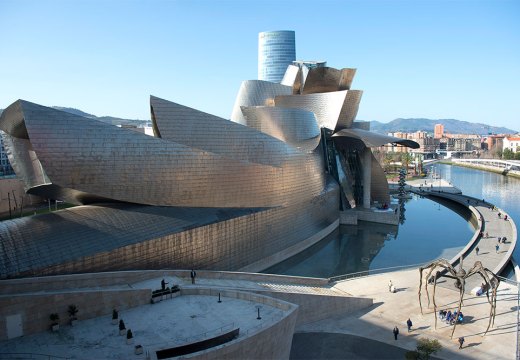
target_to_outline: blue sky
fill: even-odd
[[[507,127],[520,130],[520,1],[491,0],[487,1],[295,1],[91,1],[0,0],[0,109],[20,98],[49,106],[56,105],[74,107],[98,116],[107,115],[129,118],[149,119],[149,95],[154,95],[224,117],[229,118],[241,80],[257,79],[257,57],[258,33],[267,30],[295,30],[297,59],[327,60],[329,66],[358,68],[352,88],[365,90],[357,119],[387,122],[399,117],[450,118]]]

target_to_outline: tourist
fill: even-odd
[[[477,257],[479,254],[479,247],[477,246],[475,250],[476,252]]]
[[[485,233],[485,238],[488,238],[489,236],[488,232]]]
[[[411,322],[410,318],[408,318],[407,322],[406,322],[408,330],[409,333],[411,330],[412,324],[412,320]]]
[[[498,244],[497,244],[495,248],[496,248],[496,253],[498,253],[499,249],[500,248]]]
[[[509,220],[508,219],[508,215],[505,215],[504,218],[505,221]]]
[[[461,349],[465,340],[464,337],[459,337],[458,339],[459,345],[459,349]]]
[[[502,237],[502,243],[504,243],[505,245],[507,238],[506,237]]]
[[[389,280],[388,287],[388,291],[391,292],[392,292],[391,289],[392,291],[393,284],[391,280]]]
[[[497,239],[498,243],[501,243],[501,237],[497,237],[499,238]]]
[[[165,282],[164,277],[161,281],[161,289],[164,290],[165,290],[166,284],[168,284],[168,282]]]
[[[501,218],[501,214],[502,213],[498,212],[498,218]]]
[[[193,284],[195,284],[196,273],[195,270],[192,269],[190,275],[192,283]]]
[[[446,310],[440,310],[439,313],[439,318],[442,320],[444,320],[446,316],[447,312]]]
[[[448,310],[447,314],[446,312],[446,318],[445,316],[446,323],[448,323],[449,324],[451,320],[452,316],[452,314],[451,310]]]
[[[397,339],[397,335],[399,334],[399,330],[396,325],[393,330],[394,338],[396,341]]]

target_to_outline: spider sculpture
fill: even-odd
[[[467,271],[462,268],[462,257],[459,262],[460,264],[458,272],[446,259],[440,259],[436,260],[424,267],[419,267],[420,277],[420,281],[418,294],[421,313],[423,313],[421,298],[421,290],[423,279],[423,271],[428,270],[424,287],[428,300],[428,308],[430,304],[430,298],[428,290],[428,284],[433,284],[433,299],[435,323],[435,329],[437,324],[437,308],[435,300],[435,294],[437,279],[441,277],[447,277],[455,280],[455,287],[459,289],[460,297],[457,312],[459,315],[463,304],[463,298],[465,290],[465,282],[468,277],[478,274],[483,278],[483,284],[487,299],[491,307],[489,317],[489,321],[488,326],[484,335],[487,334],[490,327],[494,322],[496,311],[496,294],[500,281],[496,275],[491,271],[483,266],[480,261],[476,261],[473,267]],[[458,321],[455,321],[451,335],[452,338]],[[436,271],[434,276],[431,274],[438,268],[442,268],[444,271]],[[491,290],[491,299],[488,291]]]

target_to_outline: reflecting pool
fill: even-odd
[[[474,232],[473,226],[469,221],[469,211],[464,207],[443,202],[437,202],[414,195],[411,199],[405,201],[405,220],[399,227],[395,226],[365,222],[359,222],[359,226],[351,226],[343,225],[333,233],[318,243],[301,253],[264,271],[268,273],[315,277],[328,277],[372,269],[378,269],[382,268],[423,263],[439,257],[451,258],[463,248],[471,238]]]

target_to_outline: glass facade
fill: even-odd
[[[281,30],[283,31],[271,31],[259,33],[258,64],[258,79],[273,82],[280,83],[282,80],[288,66],[292,64],[292,62],[296,60],[295,41],[295,31]]]

